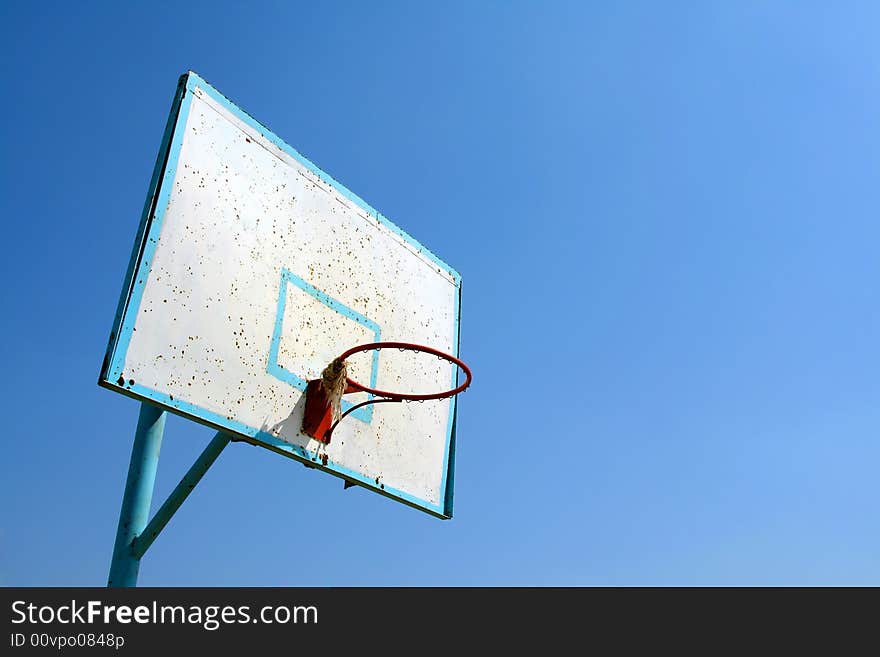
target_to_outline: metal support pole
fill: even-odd
[[[132,540],[141,533],[148,519],[166,418],[166,413],[155,406],[142,402],[130,462],[118,526],[108,582],[109,587],[129,587],[136,586],[139,567],[139,558],[135,557],[131,549]]]
[[[144,530],[134,538],[134,542],[131,546],[131,551],[135,559],[140,560],[155,539],[230,441],[230,436],[222,432],[218,432],[204,450],[165,501]]]

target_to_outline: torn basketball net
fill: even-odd
[[[309,381],[306,388],[306,403],[302,426],[302,431],[321,443],[329,444],[334,430],[341,420],[357,409],[370,404],[389,402],[437,400],[447,398],[461,393],[471,384],[472,375],[469,367],[457,357],[427,346],[400,342],[374,342],[353,347],[329,363],[322,373],[321,378]],[[465,381],[454,388],[436,393],[422,394],[403,393],[374,389],[359,383],[348,377],[347,358],[360,352],[392,348],[428,353],[450,362],[465,374]],[[343,413],[341,409],[343,395],[357,392],[367,392],[374,398],[354,405]]]
[[[340,419],[341,415],[341,403],[343,394],[346,392],[347,384],[347,364],[345,360],[338,358],[332,361],[323,371],[321,377],[324,391],[331,410],[331,416],[334,423]]]

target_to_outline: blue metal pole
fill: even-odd
[[[214,437],[171,493],[146,527],[135,539],[131,547],[131,551],[135,559],[141,559],[155,539],[230,441],[230,436],[222,432],[218,432]]]
[[[116,537],[108,583],[108,587],[136,587],[140,560],[132,551],[132,541],[143,531],[148,519],[166,418],[166,412],[142,401],[131,457]]]

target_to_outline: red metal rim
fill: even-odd
[[[365,392],[390,399],[420,401],[441,399],[456,395],[462,392],[471,384],[472,378],[471,370],[463,361],[452,355],[427,346],[400,342],[376,342],[355,346],[345,352],[340,356],[340,360],[345,360],[350,356],[356,353],[378,349],[389,349],[393,348],[417,351],[428,353],[451,362],[462,370],[466,377],[464,383],[453,389],[437,393],[427,394],[413,394],[390,392],[367,387],[348,377],[347,381],[349,386],[357,389],[358,392]]]

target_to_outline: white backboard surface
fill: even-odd
[[[443,518],[451,517],[455,431],[455,398],[421,403],[378,404],[361,407],[339,424],[328,446],[301,433],[305,386],[334,358],[353,345],[382,340],[424,344],[458,356],[460,275],[429,251],[237,107],[193,72],[181,78],[149,193],[99,383],[259,444]],[[352,357],[353,378],[374,388],[423,393],[454,388],[458,369],[444,359],[393,350],[368,352]],[[369,397],[362,393],[346,396],[345,408]]]

